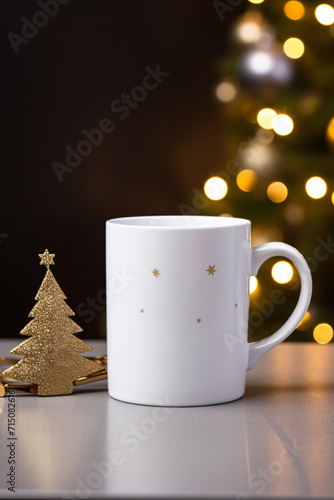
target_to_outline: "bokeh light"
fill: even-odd
[[[304,6],[301,2],[292,0],[287,2],[286,2],[284,6],[284,12],[287,17],[292,20],[297,20],[301,19],[304,15],[305,14],[305,10]]]
[[[320,344],[326,344],[330,342],[332,340],[333,336],[333,329],[330,324],[324,323],[320,323],[314,328],[313,332],[313,336],[316,342]]]
[[[258,140],[260,144],[267,145],[271,144],[273,141],[275,136],[273,131],[269,130],[267,130],[260,128],[256,133],[256,137]]]
[[[256,22],[252,20],[245,20],[238,25],[236,29],[236,33],[238,38],[242,41],[246,43],[254,43],[260,39],[262,33],[260,25]]]
[[[307,330],[309,327],[309,326],[311,315],[309,311],[307,311],[304,316],[303,318],[299,324],[296,328],[303,331],[303,330]]]
[[[269,108],[263,108],[258,112],[257,117],[257,121],[259,125],[263,128],[267,130],[269,130],[273,128],[273,120],[276,118],[277,114],[273,109]]]
[[[250,276],[249,279],[249,293],[252,294],[258,287],[258,281],[256,277],[254,276]]]
[[[293,268],[292,266],[289,262],[285,261],[279,261],[273,265],[271,272],[272,277],[277,283],[281,284],[285,284],[289,282],[293,276]]]
[[[264,0],[249,0],[250,3],[255,4],[259,4],[263,3]]]
[[[334,205],[334,192],[332,192],[331,199],[332,204]]]
[[[330,142],[334,143],[334,116],[330,121],[327,127],[326,134],[327,138]]]
[[[228,188],[227,184],[225,180],[219,177],[211,177],[205,182],[204,189],[205,194],[209,199],[214,200],[214,201],[223,199],[226,195],[228,190]]]
[[[257,51],[250,53],[247,59],[247,66],[249,70],[253,73],[257,75],[263,75],[268,73],[272,70],[274,66],[274,62],[272,58],[268,53],[261,51]]]
[[[294,127],[294,125],[293,121],[288,115],[284,114],[279,114],[274,118],[273,123],[273,129],[278,135],[285,136],[291,133]]]
[[[277,181],[270,184],[267,189],[267,195],[269,199],[275,203],[280,203],[284,201],[287,198],[288,194],[288,190],[285,184]]]
[[[305,49],[303,42],[299,39],[293,37],[288,39],[284,42],[283,47],[284,52],[288,57],[292,59],[296,59],[300,58],[303,54]]]
[[[326,193],[327,191],[327,185],[325,181],[320,177],[315,176],[315,177],[310,178],[306,183],[305,188],[307,193],[311,198],[315,199],[319,199],[323,197]]]
[[[332,6],[327,4],[321,4],[315,8],[315,16],[318,22],[323,25],[328,26],[333,24],[334,22],[334,10]]]
[[[297,225],[302,223],[305,219],[305,211],[303,207],[297,204],[291,204],[286,208],[285,215],[287,220],[290,224]]]
[[[223,102],[228,102],[232,100],[236,95],[237,91],[236,86],[232,83],[228,81],[224,81],[217,86],[216,91],[216,95],[219,100]]]
[[[239,172],[236,179],[236,182],[239,188],[240,189],[245,192],[249,192],[253,190],[255,187],[258,181],[258,177],[257,173],[250,169],[244,169]]]

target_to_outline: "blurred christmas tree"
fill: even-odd
[[[313,275],[314,291],[311,306],[305,318],[290,340],[315,340],[322,344],[332,340],[334,320],[332,297],[334,262],[334,184],[333,180],[334,124],[334,8],[327,4],[318,5],[314,2],[253,0],[248,2],[247,10],[237,16],[231,29],[229,55],[217,63],[217,72],[221,79],[216,89],[216,96],[220,102],[220,110],[225,123],[230,162],[206,181],[204,191],[209,200],[205,213],[217,215],[230,215],[249,218],[253,223],[252,246],[272,240],[284,241],[296,247],[307,259]],[[270,261],[251,283],[254,289],[251,295],[250,328],[250,340],[255,340],[271,333],[287,318],[297,301],[298,275],[288,262],[282,262],[273,267],[274,261]],[[279,288],[282,292],[282,304],[268,304],[272,290]]]

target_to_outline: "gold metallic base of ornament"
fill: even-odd
[[[10,395],[18,393],[33,394],[38,395],[38,385],[34,384],[21,384],[17,383],[11,379],[2,378],[0,372],[0,397],[3,397],[8,394]],[[90,360],[95,362],[103,367],[101,370],[86,376],[77,379],[73,381],[73,386],[76,386],[102,380],[107,378],[107,371],[106,367],[107,361],[107,356],[102,356],[100,357],[88,357]],[[14,365],[19,361],[15,358],[7,357],[0,357],[0,365]],[[48,394],[48,396],[64,395],[73,393],[71,392],[66,393]]]

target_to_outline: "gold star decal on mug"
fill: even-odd
[[[158,278],[159,274],[160,275],[162,274],[159,272],[160,271],[154,268],[153,272],[152,270],[151,272],[152,272],[154,276]]]
[[[215,275],[213,274],[218,271],[215,270],[215,265],[211,266],[209,265],[208,269],[205,270],[208,272],[208,275]]]

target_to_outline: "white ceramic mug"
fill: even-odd
[[[148,405],[189,406],[216,404],[231,401],[243,396],[245,388],[245,375],[265,353],[289,336],[303,318],[311,299],[312,283],[309,267],[299,252],[287,244],[275,242],[250,248],[251,223],[246,219],[204,216],[147,216],[112,219],[106,222],[107,306],[108,384],[110,396],[121,401]],[[299,300],[291,316],[279,330],[262,341],[249,344],[247,338],[249,299],[249,276],[256,275],[261,264],[269,257],[280,256],[290,259],[298,269],[301,285]]]

